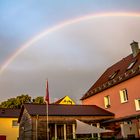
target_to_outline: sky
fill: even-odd
[[[140,43],[140,1],[138,0],[85,0],[27,0],[1,0],[0,3],[0,102],[22,94],[28,94],[33,97],[41,96],[45,96],[46,81],[48,78],[49,86],[50,100],[53,102],[60,98],[64,97],[66,95],[70,96],[76,103],[80,103],[80,99],[108,67],[125,57],[131,53],[130,43],[134,40]]]

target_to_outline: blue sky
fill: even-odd
[[[81,97],[96,80],[105,69],[109,66],[123,57],[131,53],[129,46],[132,40],[140,41],[139,34],[139,25],[140,21],[139,17],[135,18],[118,18],[102,17],[102,18],[90,20],[66,27],[57,31],[41,40],[21,54],[6,69],[0,77],[0,92],[1,100],[4,100],[10,97],[16,96],[25,92],[33,96],[43,96],[45,93],[44,86],[45,79],[49,77],[50,88],[52,101],[56,98],[60,98],[66,95],[68,95],[77,100]],[[92,14],[123,12],[130,13],[140,13],[140,0],[71,0],[19,0],[0,0],[0,68],[14,52],[30,39],[43,31],[68,20],[73,19]],[[97,45],[99,49],[92,47]],[[118,51],[123,47],[124,51]],[[95,62],[95,57],[92,56],[96,56],[97,60]],[[110,55],[107,54],[111,51]],[[48,46],[46,50],[45,46]],[[128,48],[128,50],[124,49]]]

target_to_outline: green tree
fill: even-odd
[[[22,104],[26,103],[30,103],[31,102],[31,98],[27,93],[26,95],[22,94],[22,95],[16,97],[16,99],[17,107],[20,108]]]
[[[33,103],[42,104],[44,104],[44,98],[41,96],[36,97],[34,100],[33,98]]]
[[[32,100],[30,96],[27,94],[23,94],[19,96],[18,96],[15,98],[11,98],[6,101],[4,101],[0,103],[0,108],[17,108],[17,109],[21,108],[22,104],[27,103],[31,103],[44,104],[44,98],[41,96],[39,96]]]
[[[12,98],[8,99],[8,100],[1,103],[0,107],[3,108],[16,108],[16,98]]]
[[[0,105],[1,108],[21,108],[21,105],[25,103],[30,103],[31,102],[31,98],[27,93],[26,95],[22,94],[23,95],[18,96],[15,98],[11,98],[6,101],[2,102]]]

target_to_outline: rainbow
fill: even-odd
[[[140,13],[128,13],[118,12],[120,13],[116,12],[118,13],[106,13],[94,14],[83,16],[78,18],[65,21],[48,29],[46,29],[42,32],[33,37],[28,41],[24,44],[19,47],[20,48],[16,50],[15,53],[12,54],[2,65],[0,69],[0,73],[1,75],[6,68],[7,68],[10,63],[12,63],[16,57],[28,48],[40,40],[47,35],[56,31],[62,28],[70,25],[73,24],[83,21],[88,20],[94,18],[107,17],[116,16],[120,17],[124,16],[127,17],[125,16],[132,17],[140,17]]]

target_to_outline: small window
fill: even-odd
[[[136,62],[136,60],[132,62],[128,65],[127,70],[131,69],[134,65]]]
[[[116,71],[111,75],[109,76],[109,80],[111,80],[115,78],[119,71],[118,69],[117,71]]]
[[[18,121],[16,120],[12,120],[12,127],[14,127],[18,126]]]
[[[140,99],[135,99],[135,103],[136,111],[140,110]]]
[[[104,102],[105,108],[109,108],[110,106],[110,96],[109,95],[104,97]]]
[[[127,121],[127,124],[132,125],[132,121]]]
[[[122,89],[124,90],[120,90],[120,97],[121,103],[124,103],[128,101],[128,96],[127,89]]]

